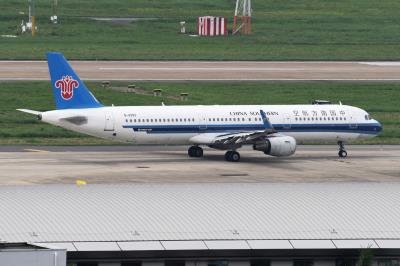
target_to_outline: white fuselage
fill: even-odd
[[[85,109],[70,109],[50,111],[41,114],[42,120],[51,124],[82,133],[98,137],[132,142],[140,144],[187,144],[194,143],[190,140],[203,133],[217,134],[263,130],[263,124],[260,114],[260,110],[264,111],[273,126],[278,132],[295,138],[297,142],[330,141],[334,142],[368,138],[377,135],[381,130],[381,125],[375,120],[371,119],[365,111],[355,107],[343,105],[231,105],[217,106],[146,106],[124,107],[105,107]],[[209,144],[205,142],[196,144]]]

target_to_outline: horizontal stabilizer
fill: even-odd
[[[31,114],[36,115],[37,115],[37,116],[41,114],[41,112],[27,109],[15,109],[22,112]]]

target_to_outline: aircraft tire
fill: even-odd
[[[338,154],[340,158],[346,158],[347,156],[347,152],[344,150],[340,150]]]
[[[225,154],[225,158],[227,161],[234,162],[238,162],[240,159],[240,154],[238,152],[234,151],[227,151]]]
[[[188,150],[188,153],[189,157],[195,157],[195,146],[191,146]]]
[[[198,157],[203,157],[203,149],[200,147],[196,146],[192,146],[188,149],[188,153],[189,157],[195,157],[200,158]]]
[[[200,147],[196,147],[194,150],[194,157],[199,157],[197,158],[203,157],[203,149]]]

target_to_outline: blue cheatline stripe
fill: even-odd
[[[204,125],[195,124],[193,125],[180,125],[178,124],[174,125],[168,124],[170,125],[123,125],[123,128],[131,128],[135,131],[144,131],[150,134],[175,133],[211,133],[230,132],[257,131],[264,130],[264,126],[261,124],[208,124],[206,129]],[[283,124],[276,124],[272,126],[279,132],[332,132],[372,134],[377,134],[381,125],[374,123],[369,124],[358,124],[358,127],[353,128],[348,124],[293,124],[289,125]]]

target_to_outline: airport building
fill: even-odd
[[[100,266],[268,266],[354,266],[362,254],[373,255],[373,264],[377,266],[399,265],[400,259],[400,183],[362,183],[290,184],[286,183],[238,184],[188,184],[130,184],[108,185],[65,185],[0,187],[0,240],[3,244],[0,249],[0,265],[4,265],[4,251],[15,243],[28,243],[29,249],[16,248],[15,257],[21,260],[35,252],[52,256],[52,263],[39,265]]]

